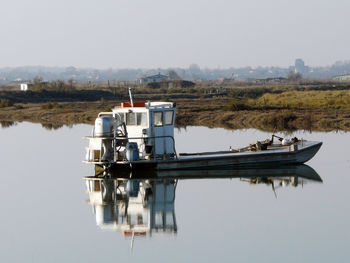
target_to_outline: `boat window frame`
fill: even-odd
[[[126,112],[119,112],[121,113],[116,113],[120,116],[121,122],[121,124],[124,123],[126,124],[125,113]]]
[[[137,116],[135,112],[128,112],[125,114],[125,119],[127,127],[128,126],[137,126]],[[129,124],[128,119],[129,114],[133,114],[134,116],[134,124]]]
[[[147,127],[148,125],[148,123],[147,112],[136,112],[136,126]],[[144,119],[144,123],[138,124],[138,116],[141,115],[141,119],[140,119],[142,122],[142,117],[143,113],[145,117]]]
[[[173,125],[174,119],[174,110],[165,110],[163,115],[164,119],[164,126],[169,126]],[[169,123],[167,123],[166,115],[169,111],[171,114],[171,122]]]
[[[163,121],[164,116],[163,111],[153,111],[153,115],[152,126],[157,127],[163,127],[164,125],[164,119]],[[160,117],[161,122],[160,124],[156,124],[155,121],[156,120],[155,117],[156,114],[161,114],[161,119]]]

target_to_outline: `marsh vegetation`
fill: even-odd
[[[210,127],[222,127],[231,129],[254,128],[267,131],[280,130],[294,130],[298,129],[327,131],[334,130],[350,130],[350,83],[340,83],[312,80],[304,80],[282,83],[268,83],[244,82],[232,81],[228,83],[219,83],[210,81],[197,83],[195,87],[185,88],[153,88],[149,86],[134,88],[134,100],[154,100],[173,101],[178,104],[177,119],[177,126],[200,125]],[[47,127],[55,128],[65,125],[84,123],[92,124],[98,112],[103,111],[108,111],[122,101],[128,100],[127,85],[113,86],[99,85],[89,86],[81,84],[65,83],[58,82],[54,84],[50,83],[27,92],[5,90],[0,92],[0,121],[28,121],[41,123]]]

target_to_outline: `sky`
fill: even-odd
[[[163,0],[1,0],[0,17],[0,67],[9,67],[34,65],[53,66],[66,66],[104,68],[154,68],[187,67],[194,62],[202,68],[222,68],[252,66],[279,66],[286,67],[293,64],[296,58],[302,58],[309,66],[321,66],[332,65],[336,60],[350,60],[350,18],[348,14],[350,7],[349,0],[211,0],[179,0],[175,1]]]

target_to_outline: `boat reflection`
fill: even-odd
[[[177,228],[174,207],[176,185],[178,180],[174,179],[142,179],[108,178],[104,178],[86,177],[86,187],[89,194],[89,203],[92,205],[96,220],[97,225],[102,229],[108,229],[120,231],[125,236],[142,236],[151,235],[154,233],[177,233]]]
[[[286,166],[278,168],[256,169],[226,170],[194,170],[150,172],[136,173],[131,174],[125,172],[104,174],[104,177],[85,177],[87,191],[89,195],[89,203],[92,205],[96,220],[97,225],[102,229],[107,229],[119,231],[125,236],[131,236],[133,241],[135,236],[151,236],[155,233],[177,234],[177,228],[174,205],[176,187],[179,180],[211,178],[213,179],[228,178],[237,179],[252,185],[264,184],[272,187],[272,190],[277,198],[276,189],[283,187],[302,187],[306,184],[314,182],[322,183],[322,180],[315,170],[306,165],[300,165],[298,166]]]

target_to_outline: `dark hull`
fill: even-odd
[[[323,142],[315,142],[301,148],[301,149],[294,151],[288,151],[284,150],[278,151],[266,151],[243,153],[238,153],[218,154],[198,156],[181,157],[177,159],[165,160],[136,161],[125,163],[116,163],[111,165],[112,169],[121,169],[137,171],[142,170],[165,170],[212,169],[229,169],[252,168],[274,167],[277,166],[302,164],[308,161],[317,153]]]

